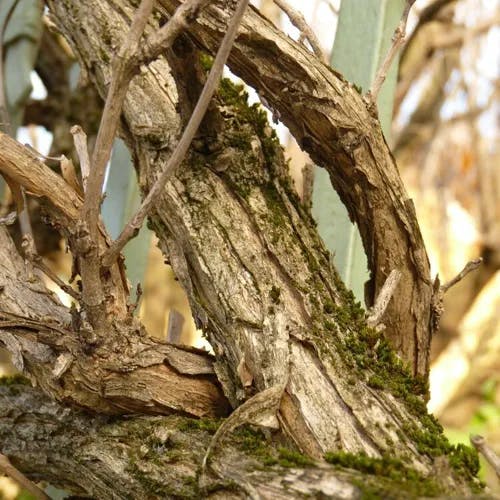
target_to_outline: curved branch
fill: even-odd
[[[339,75],[310,54],[306,49],[287,37],[254,9],[249,9],[242,23],[242,29],[228,62],[230,69],[255,89],[278,114],[280,118],[315,162],[329,171],[332,183],[360,230],[371,273],[371,279],[366,288],[366,302],[371,306],[393,268],[401,270],[400,300],[391,302],[386,313],[386,334],[403,359],[413,367],[415,373],[426,374],[428,370],[432,288],[428,258],[418,225],[412,200],[408,196],[400,178],[394,159],[385,141],[378,122],[368,111],[361,95]],[[221,2],[215,2],[189,30],[198,45],[211,52],[215,51],[223,34],[222,9]],[[179,2],[174,0],[161,0],[161,4],[169,14],[174,11]]]

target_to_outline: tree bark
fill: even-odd
[[[358,499],[365,495],[381,495],[385,498],[398,498],[402,487],[406,490],[404,499],[440,491],[437,483],[418,477],[410,481],[385,477],[385,471],[371,477],[352,469],[342,469],[313,461],[287,448],[287,444],[277,436],[271,441],[259,430],[249,427],[242,428],[224,442],[224,446],[212,456],[211,465],[206,474],[200,474],[200,465],[218,421],[209,419],[194,421],[181,416],[115,419],[83,413],[61,406],[34,389],[21,385],[0,385],[0,437],[3,453],[8,454],[12,463],[35,481],[43,480],[78,495],[101,499],[160,498],[199,498],[224,499],[251,498],[270,499],[310,498]]]
[[[4,235],[1,247],[13,264],[0,270],[0,283],[4,282],[0,334],[28,375],[50,396],[101,413],[158,413],[197,416],[227,414],[227,399],[234,408],[253,396],[278,388],[283,392],[276,409],[280,428],[306,454],[319,460],[328,452],[360,453],[377,460],[391,454],[405,467],[436,480],[443,490],[466,491],[474,473],[464,464],[470,456],[450,446],[425,408],[426,384],[422,377],[413,378],[379,333],[367,327],[363,310],[345,289],[332,266],[309,213],[292,188],[282,150],[264,115],[255,107],[249,107],[240,88],[224,81],[180,171],[165,187],[150,221],[173,268],[188,294],[198,325],[203,327],[215,351],[215,360],[199,351],[155,342],[143,336],[141,326],[128,314],[120,262],[106,276],[109,312],[116,300],[119,306],[107,341],[96,345],[85,322],[81,325],[42,291],[40,311],[32,310],[26,290],[31,265],[24,266]],[[333,181],[362,230],[378,290],[391,270],[397,268],[403,275],[398,293],[408,300],[393,301],[387,320],[389,336],[417,373],[426,374],[430,332],[431,294],[427,259],[413,211],[377,123],[358,94],[347,83],[251,10],[236,43],[230,65],[258,88],[318,163],[329,169]],[[146,193],[165,164],[197,96],[204,76],[200,55],[190,39],[182,35],[166,55],[148,66],[132,81],[123,110],[121,131],[134,157],[142,190]],[[112,56],[128,29],[133,10],[129,2],[57,0],[47,4],[101,95],[106,94]],[[73,190],[22,147],[2,134],[0,138],[0,170],[46,201],[49,215],[65,231],[73,248],[79,243],[73,234],[81,201]],[[215,3],[192,31],[195,42],[215,51],[228,15]],[[151,21],[147,34],[165,21],[162,14]],[[41,316],[46,308],[55,322]],[[102,249],[109,243],[102,229]],[[173,9],[175,2],[161,4]],[[70,359],[65,371],[60,365]]]

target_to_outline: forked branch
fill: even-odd
[[[129,84],[134,75],[135,63],[133,56],[139,51],[139,41],[142,35],[153,8],[154,0],[142,0],[133,20],[130,31],[113,62],[111,83],[107,96],[92,158],[92,172],[88,180],[83,209],[83,218],[87,224],[92,240],[97,241],[97,228],[106,166],[109,160],[113,142],[117,129],[122,107]]]
[[[151,189],[140,207],[125,227],[117,239],[103,256],[102,262],[104,266],[112,265],[127,242],[136,236],[146,217],[152,209],[161,191],[169,179],[183,160],[204,116],[208,106],[218,85],[226,62],[237,34],[238,28],[249,0],[240,0],[237,6],[217,54],[207,80],[190,119],[181,138],[163,171]]]

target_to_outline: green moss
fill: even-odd
[[[335,331],[335,323],[329,320],[325,320],[323,323],[324,326],[326,330],[331,331]]]
[[[21,385],[31,385],[31,383],[28,378],[20,374],[12,374],[14,375],[2,376],[0,378],[0,385],[6,386]]]
[[[213,418],[203,418],[197,419],[191,418],[187,418],[180,422],[179,430],[183,431],[187,431],[196,430],[204,431],[210,434],[215,434],[218,428],[221,424],[221,419]]]
[[[356,485],[362,490],[363,494],[362,498],[390,498],[395,494],[405,492],[406,498],[418,496],[436,496],[442,493],[442,490],[436,482],[422,476],[412,469],[406,467],[402,461],[387,455],[382,456],[380,459],[370,457],[365,454],[354,454],[343,452],[325,453],[325,459],[328,463],[346,468],[354,469],[368,475],[378,476],[376,481],[368,481]],[[397,488],[399,484],[402,488]],[[384,477],[387,481],[383,481]]]
[[[314,465],[314,461],[310,458],[304,455],[299,452],[288,449],[289,448],[280,447],[278,450],[278,455],[277,462],[280,466],[285,467],[306,467]]]
[[[373,375],[368,379],[367,384],[371,387],[377,389],[383,389],[384,387],[384,382],[382,378],[377,375]]]
[[[205,71],[210,71],[213,65],[214,59],[213,57],[206,53],[202,52],[200,55],[200,64]]]
[[[234,432],[235,443],[242,451],[254,457],[265,466],[272,466],[277,465],[283,467],[306,467],[314,464],[313,460],[300,452],[283,446],[276,447],[273,443],[268,442],[263,432],[259,429],[254,428],[250,426],[243,426]]]
[[[269,295],[273,303],[278,304],[280,303],[280,298],[281,290],[277,287],[273,285],[269,293]]]
[[[242,121],[252,124],[261,142],[263,151],[268,167],[272,168],[272,163],[276,156],[276,148],[280,147],[276,132],[269,125],[266,112],[261,107],[258,103],[252,105],[248,105],[248,93],[244,91],[244,87],[235,83],[228,79],[222,79],[219,88],[218,95],[225,104],[233,107]]]
[[[323,305],[323,309],[326,314],[331,314],[334,312],[335,308],[335,307],[332,301],[328,299],[328,300],[325,301]]]

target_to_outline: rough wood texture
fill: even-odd
[[[316,58],[306,49],[287,37],[255,10],[250,8],[242,24],[242,30],[228,63],[231,70],[256,89],[290,130],[298,142],[317,164],[328,170],[332,183],[360,230],[372,277],[366,288],[366,301],[370,307],[392,269],[401,269],[402,277],[397,293],[401,300],[391,302],[385,318],[386,334],[402,357],[413,366],[415,373],[426,374],[428,369],[432,288],[428,260],[418,225],[412,200],[408,198],[393,158],[385,142],[377,119],[370,114],[361,95],[338,74]],[[223,35],[226,19],[221,2],[215,2],[190,30],[197,43],[210,52],[214,52]],[[176,9],[178,1],[161,0],[161,4],[170,13]]]
[[[256,392],[278,385],[287,385],[279,413],[281,425],[295,440],[300,449],[317,458],[332,448],[378,456],[387,451],[408,458],[413,466],[430,474],[433,462],[410,442],[398,440],[397,432],[403,432],[404,423],[420,428],[418,412],[424,409],[422,401],[412,413],[404,401],[383,390],[375,390],[373,380],[383,353],[375,348],[376,338],[369,340],[362,311],[354,305],[330,265],[328,255],[315,230],[312,219],[293,191],[282,152],[268,125],[255,109],[247,109],[237,91],[227,84],[195,140],[189,161],[165,188],[151,221],[179,279],[188,293],[197,322],[205,328],[216,354],[215,370],[233,407]],[[162,58],[149,66],[132,83],[124,108],[123,133],[136,159],[141,186],[146,191],[166,163],[199,88],[199,54],[186,39],[179,39],[167,56],[170,66]],[[122,40],[133,10],[102,1],[78,2],[67,0],[49,3],[59,24],[102,95],[109,77],[109,52]],[[361,98],[324,66],[318,63],[323,73],[315,73],[320,85],[328,74],[347,107],[344,113],[362,114],[367,123],[356,123],[366,136],[360,152],[374,148],[365,169],[374,168],[375,183],[386,160],[396,176],[397,172],[375,121],[366,112]],[[395,192],[378,183],[376,207],[388,228],[400,218],[392,205],[390,219],[381,205],[389,189],[389,203]],[[399,265],[408,286],[420,288],[409,274],[407,256]],[[422,387],[417,380],[410,390],[418,402]],[[296,66],[305,56],[299,52],[293,68],[300,76],[305,72]],[[250,38],[240,34],[235,52],[240,58],[240,43]],[[317,114],[316,126],[327,123]],[[351,162],[358,158],[356,149],[352,150]],[[392,247],[397,261],[401,249]],[[303,109],[306,126],[311,117]],[[344,154],[344,167],[352,171]],[[395,177],[396,192],[402,186]]]
[[[44,285],[29,264],[23,262],[4,227],[0,227],[0,341],[10,350],[14,364],[46,392],[59,401],[78,405],[102,413],[120,414],[138,411],[142,413],[167,413],[180,411],[195,416],[227,414],[228,406],[215,379],[211,358],[201,351],[171,346],[146,337],[137,324],[121,325],[121,332],[111,332],[107,343],[89,347],[88,338],[92,334],[84,324],[78,329],[70,313]]]
[[[99,499],[211,498],[216,499],[259,498],[273,500],[308,497],[359,499],[361,494],[354,482],[362,483],[362,476],[359,472],[338,470],[330,466],[309,461],[302,465],[292,454],[286,455],[278,442],[267,442],[262,433],[248,429],[237,432],[225,443],[224,452],[215,454],[210,473],[203,478],[199,478],[199,466],[217,423],[205,420],[201,425],[180,417],[147,417],[132,419],[114,420],[86,415],[62,407],[31,388],[17,385],[9,387],[0,387],[0,438],[4,452],[10,456],[12,462],[34,480],[44,480],[77,494]],[[377,482],[377,478],[364,480],[364,487]]]
[[[92,331],[68,323],[68,311],[54,312],[56,322],[41,318],[17,318],[23,314],[0,301],[2,342],[21,355],[26,370],[49,395],[104,413],[128,412],[203,415],[226,411],[226,403],[213,376],[213,370],[233,407],[261,392],[284,386],[278,416],[281,428],[306,454],[319,459],[329,450],[362,453],[377,458],[391,454],[414,470],[460,492],[463,481],[470,478],[467,468],[456,474],[442,455],[454,453],[425,409],[425,383],[410,377],[382,338],[366,326],[364,313],[341,283],[318,236],[311,217],[294,192],[280,146],[259,110],[247,106],[240,90],[224,82],[179,173],[165,188],[150,221],[188,295],[198,324],[204,328],[215,350],[216,362],[199,352],[157,343],[142,337],[140,325],[127,315],[114,322],[107,341],[93,345]],[[337,172],[333,178],[366,233],[372,232],[369,249],[379,277],[398,267],[409,303],[400,300],[390,314],[400,329],[402,352],[422,374],[427,370],[422,341],[427,354],[429,331],[422,328],[430,315],[422,279],[427,263],[414,217],[404,201],[405,196],[394,165],[375,120],[368,114],[360,97],[329,69],[284,38],[253,11],[248,16],[257,25],[243,28],[232,58],[246,60],[254,74],[243,74],[251,82],[267,67],[265,80],[284,100],[274,96],[277,108],[307,148],[315,150],[315,160]],[[199,53],[187,37],[180,37],[166,56],[149,65],[133,80],[124,105],[121,129],[135,160],[142,189],[146,193],[166,163],[201,87],[203,76]],[[48,7],[102,96],[107,93],[112,55],[126,34],[134,8],[126,2],[51,0]],[[18,181],[36,195],[46,197],[50,215],[71,235],[74,196],[65,196],[68,186],[50,177],[44,165],[0,135],[0,171],[17,172]],[[30,308],[22,299],[27,280],[13,249],[5,253],[12,254],[13,274],[3,270],[6,286],[15,290],[16,302],[23,312]],[[198,43],[207,32],[207,45],[215,47],[228,15],[212,6],[220,16],[219,31],[209,31],[205,19]],[[283,45],[298,59],[283,53],[283,76],[277,75],[275,58],[271,75],[269,50],[279,54]],[[152,33],[164,19],[158,14],[145,32]],[[295,82],[282,92],[293,71]],[[230,465],[228,478],[240,483],[241,475],[231,476]],[[114,305],[110,288],[108,310]],[[55,185],[60,192],[51,200]],[[266,41],[267,32],[277,40]],[[75,359],[69,365],[67,351]],[[142,470],[149,478],[154,470]],[[244,494],[255,497],[251,488]],[[103,249],[108,243],[103,233]],[[259,472],[259,483],[266,478]]]

